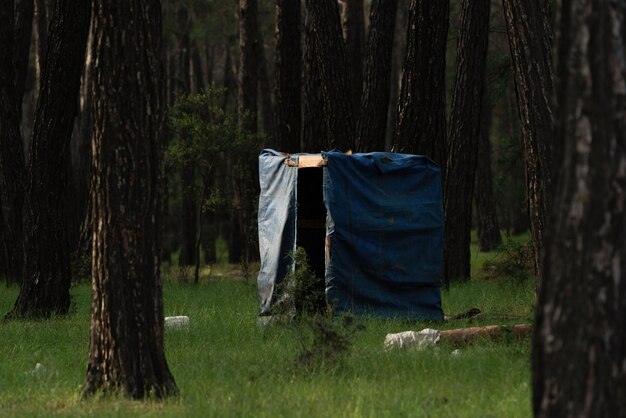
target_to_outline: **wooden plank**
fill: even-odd
[[[302,168],[310,168],[321,167],[327,165],[327,161],[323,158],[321,154],[316,154],[314,155],[303,155],[299,156],[297,164],[289,158],[285,159],[285,164],[293,167]]]
[[[315,155],[305,155],[299,156],[298,168],[302,168],[321,167],[326,165],[326,161],[320,154]]]

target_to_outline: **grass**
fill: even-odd
[[[384,351],[383,342],[386,333],[432,327],[442,329],[475,325],[520,323],[532,320],[533,288],[531,283],[475,280],[454,286],[442,294],[445,313],[458,313],[475,306],[484,312],[475,320],[461,320],[438,324],[361,318],[366,330],[357,334],[350,355],[337,367],[312,373],[299,370],[294,363],[298,348],[294,329],[284,326],[273,326],[262,329],[256,326],[257,304],[255,281],[231,280],[232,267],[222,266],[212,271],[210,280],[204,280],[196,286],[167,279],[164,289],[166,315],[188,315],[192,321],[189,331],[167,330],[165,335],[166,355],[181,392],[180,397],[160,402],[136,402],[113,396],[102,399],[80,400],[79,392],[84,379],[87,361],[90,287],[85,284],[73,288],[76,309],[70,316],[44,321],[17,321],[0,324],[0,416],[153,416],[320,417],[530,417],[530,395],[529,344],[510,341],[496,343],[484,341],[462,348],[460,357],[451,357],[454,347],[442,346],[424,351]],[[18,293],[16,288],[0,287],[0,312],[7,312]],[[42,363],[43,369],[34,372],[36,363]]]

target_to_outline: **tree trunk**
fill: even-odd
[[[164,324],[162,286],[160,278],[159,225],[161,158],[161,131],[164,119],[161,58],[161,5],[157,0],[101,0],[98,4],[94,21],[94,59],[101,64],[95,67],[94,130],[94,179],[93,202],[94,230],[93,289],[89,357],[84,394],[88,395],[100,391],[106,392],[118,389],[131,398],[159,398],[178,393],[164,354],[163,339]]]
[[[274,120],[272,98],[272,91],[271,82],[269,74],[263,38],[259,32],[258,59],[257,57],[258,69],[258,81],[259,103],[261,111],[262,132],[269,138],[274,138]]]
[[[25,90],[26,78],[28,73],[29,55],[31,43],[31,38],[33,26],[34,6],[33,0],[17,0],[15,6],[15,33],[16,37],[14,45],[14,55],[13,55],[15,74],[15,88],[20,120],[22,113],[22,104]]]
[[[35,89],[36,93],[40,92],[42,73],[43,75],[45,56],[47,48],[48,26],[48,17],[46,5],[46,0],[34,0],[35,36],[35,70],[36,74],[35,81]]]
[[[14,33],[14,12],[13,1],[8,1],[0,9],[0,50],[5,52],[4,58],[0,60],[0,203],[1,207],[0,218],[0,232],[2,240],[2,257],[4,264],[3,269],[8,283],[19,283],[22,277],[23,249],[23,223],[22,219],[24,191],[25,168],[22,139],[20,128],[20,104],[15,89],[15,72],[13,56],[13,48],[15,44]]]
[[[402,83],[398,105],[393,145],[394,151],[426,155],[442,166],[446,164],[446,121],[445,98],[445,66],[449,5],[449,0],[432,1],[420,0],[412,0],[409,11],[407,37],[407,45],[402,77]]]
[[[550,106],[553,88],[551,58],[551,31],[547,0],[502,0],[506,21],[513,67],[525,158],[527,190],[537,283],[541,282],[541,256],[547,212],[550,205],[551,164],[552,114]]]
[[[626,31],[626,10],[622,2],[575,0],[568,2],[557,2],[556,77],[556,94],[554,144],[555,186],[544,249],[543,279],[540,284],[535,316],[535,329],[533,337],[533,408],[535,417],[626,417],[626,234],[626,194],[626,102],[624,98]]]
[[[299,0],[276,0],[276,44],[275,85],[275,144],[280,151],[293,153],[300,150],[300,141],[302,122],[301,101],[302,93],[302,57],[300,24],[301,16],[301,4]]]
[[[445,246],[444,278],[446,285],[455,280],[470,280],[470,245],[473,192],[480,134],[481,107],[483,100],[487,58],[490,10],[490,0],[461,0],[461,7],[454,89],[448,143],[448,158],[445,172],[444,191],[445,223],[446,227]]]
[[[345,151],[355,148],[354,139],[355,127],[350,86],[348,82],[347,61],[345,45],[342,38],[340,17],[336,0],[306,0],[307,17],[313,40],[313,52],[316,68],[319,72],[320,85],[322,93],[324,116],[327,132],[326,149],[336,148]]]
[[[398,0],[373,0],[370,11],[370,23],[365,55],[363,89],[360,104],[360,109],[356,135],[359,151],[363,152],[374,151],[383,151],[385,147],[385,135],[390,93],[390,85],[392,65],[392,56]]]
[[[364,0],[344,0],[344,6],[342,12],[342,19],[343,33],[347,55],[347,61],[348,77],[352,102],[352,108],[354,113],[358,118],[361,102],[361,97],[363,89],[363,70],[364,66],[363,62],[365,37],[364,6]],[[391,0],[392,3],[397,0]]]
[[[483,252],[493,251],[499,247],[502,243],[499,224],[496,211],[496,204],[493,192],[490,131],[492,116],[492,107],[487,90],[484,95],[480,128],[478,151],[478,158],[474,196],[474,200],[476,209],[476,221],[479,250]]]
[[[394,34],[394,45],[392,53],[391,75],[390,98],[387,110],[387,117],[384,148],[386,150],[390,150],[393,143],[400,89],[402,78],[403,60],[407,42],[407,26],[408,18],[409,0],[398,0],[398,9]]]
[[[309,152],[316,153],[326,149],[327,130],[325,121],[324,102],[320,88],[321,80],[319,66],[316,60],[316,51],[314,43],[314,30],[313,19],[309,10],[305,7],[304,41],[303,54],[303,117],[302,152]],[[301,0],[305,2],[309,0]]]
[[[91,139],[93,123],[92,111],[93,103],[93,63],[92,56],[93,34],[91,30],[88,35],[85,64],[81,82],[80,97],[80,111],[77,121],[77,126],[72,137],[72,161],[75,194],[72,198],[76,209],[75,213],[78,230],[78,239],[70,248],[79,259],[90,255],[91,243],[91,233],[83,233],[83,228],[91,227],[91,222],[85,220],[90,217],[90,201],[91,157]]]
[[[27,186],[24,205],[24,267],[20,292],[10,315],[14,317],[47,317],[54,313],[65,314],[70,305],[70,255],[65,218],[65,193],[68,186],[68,174],[70,170],[70,141],[78,106],[78,98],[90,20],[91,6],[88,1],[77,4],[68,0],[56,0],[50,26],[49,40],[38,99],[34,125],[34,133],[29,154]]]
[[[195,181],[196,177],[195,168],[186,162],[182,167],[180,173],[182,194],[181,211],[182,224],[181,233],[181,248],[179,260],[179,265],[188,266],[196,264],[196,253],[195,246],[197,235],[197,229],[198,207],[196,195],[196,186]],[[176,95],[191,94],[191,73],[190,66],[191,62],[190,21],[189,11],[185,2],[179,2],[177,12],[177,38],[178,54],[176,69],[178,74],[176,76],[177,82]],[[188,134],[183,130],[181,134],[181,141],[188,141]]]
[[[179,260],[179,266],[186,266],[195,265],[196,261],[196,255],[195,246],[197,235],[197,225],[198,211],[196,199],[195,182],[195,171],[193,166],[186,164],[181,169],[182,206],[181,207],[182,218],[181,239],[181,246]],[[180,134],[184,135],[184,132]]]
[[[258,22],[257,0],[239,0],[239,46],[240,50],[239,59],[238,84],[238,113],[240,126],[251,132],[257,132],[257,103],[258,75],[257,64],[259,55]]]

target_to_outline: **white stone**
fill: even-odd
[[[171,316],[169,317],[165,317],[165,327],[171,329],[188,329],[189,327],[190,321],[188,316]]]

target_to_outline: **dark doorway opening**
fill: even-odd
[[[322,289],[324,288],[325,264],[326,209],[323,200],[323,168],[319,167],[312,168],[301,168],[298,172],[297,197],[297,236],[296,245],[304,249],[309,259],[309,264],[316,277],[320,279]]]

